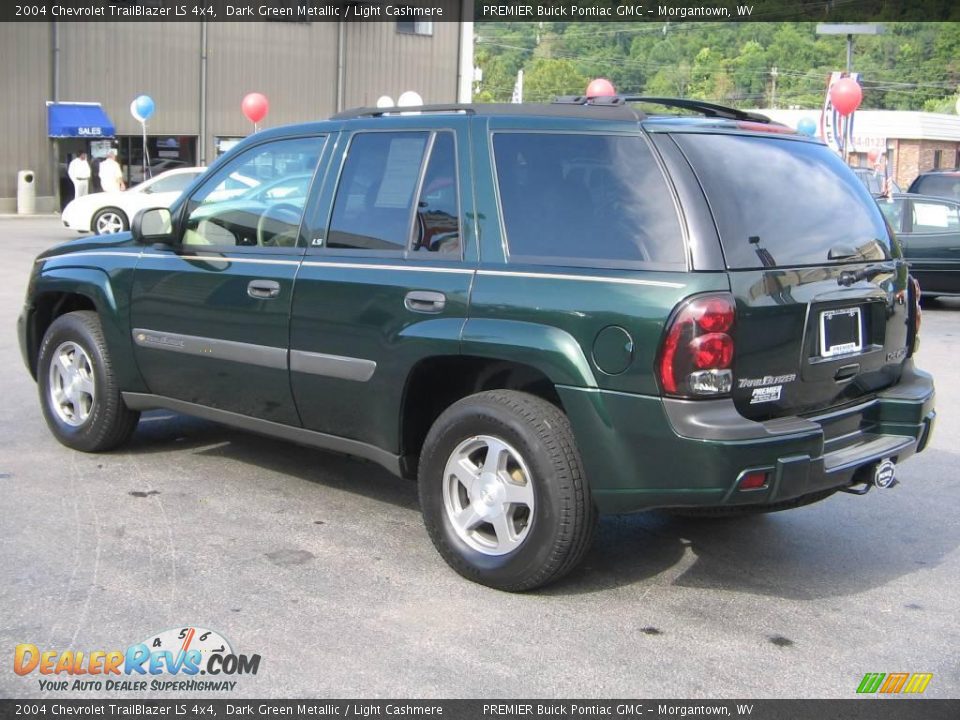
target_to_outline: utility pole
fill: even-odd
[[[885,33],[885,26],[878,24],[852,23],[819,23],[816,27],[816,35],[846,35],[846,77],[850,77],[852,69],[853,35],[880,35]],[[845,152],[849,144],[850,136],[849,132],[851,117],[845,118],[844,127],[844,138],[842,146]]]
[[[775,66],[773,66],[770,71],[772,81],[771,96],[771,107],[775,109],[776,107],[776,96],[778,72],[778,68]]]

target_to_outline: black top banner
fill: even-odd
[[[451,720],[528,720],[541,718],[642,719],[709,717],[775,720],[955,720],[960,714],[960,701],[914,699],[810,700],[536,700],[493,699],[489,700],[257,700],[241,699],[219,700],[200,699],[146,700],[0,700],[0,719],[70,717],[122,718],[128,720],[151,718],[227,720],[237,718],[350,718],[447,718]]]
[[[949,0],[249,0],[62,0],[27,0],[23,2],[3,3],[0,7],[0,22],[31,21],[92,22],[101,21],[198,21],[219,22],[270,21],[293,22],[455,22],[466,21],[489,22],[591,21],[602,22],[728,22],[815,21],[819,22],[960,21],[960,3]]]

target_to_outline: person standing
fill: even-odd
[[[89,183],[91,176],[91,168],[85,152],[82,152],[71,161],[68,167],[68,176],[74,185],[75,193],[75,199],[89,194]]]
[[[111,149],[105,159],[100,163],[99,174],[100,183],[104,192],[118,192],[125,189],[121,167],[117,161],[117,152]]]

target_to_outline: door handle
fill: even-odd
[[[278,297],[280,290],[280,286],[277,281],[259,279],[250,281],[247,287],[247,294],[251,297],[257,299],[272,299]]]
[[[427,313],[437,313],[442,312],[445,306],[446,298],[443,293],[431,291],[411,291],[406,294],[404,304],[407,309],[414,312]]]

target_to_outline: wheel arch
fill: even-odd
[[[431,425],[447,407],[466,396],[486,390],[501,389],[520,390],[542,398],[564,411],[556,386],[596,387],[596,379],[582,348],[572,335],[556,327],[521,321],[479,318],[472,318],[464,322],[460,335],[460,353],[425,358],[410,369],[402,395],[400,410],[400,443],[401,471],[404,476],[415,476],[421,447]]]
[[[131,390],[144,389],[132,352],[131,343],[123,315],[127,310],[118,300],[108,273],[101,269],[74,267],[58,267],[42,273],[36,285],[32,309],[26,330],[27,358],[31,373],[36,380],[38,354],[44,336],[51,324],[59,317],[67,313],[79,310],[91,310],[96,312],[100,320],[105,340],[122,387]]]

